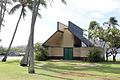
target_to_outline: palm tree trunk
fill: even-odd
[[[113,55],[113,61],[116,61],[116,57],[117,56]]]
[[[17,29],[22,16],[22,13],[24,9],[24,7],[22,7],[20,15],[18,21],[16,25],[16,27],[13,34],[12,39],[9,46],[3,59],[2,60],[4,63],[6,61],[7,57],[8,54],[11,48],[11,46],[13,42]]]
[[[29,44],[30,48],[29,47],[30,50],[28,60],[29,67],[28,68],[28,72],[31,73],[35,73],[34,66],[34,46],[33,48],[34,42],[34,28],[35,24],[38,11],[39,5],[39,1],[41,0],[39,0],[37,5],[37,1],[35,0],[34,0],[33,7],[32,19],[31,26],[30,39],[30,46]]]
[[[106,50],[106,61],[108,61],[108,52]]]
[[[117,61],[116,60],[117,51],[115,49],[113,56],[113,61]]]
[[[29,35],[29,39],[26,49],[25,54],[22,59],[20,63],[20,66],[27,66],[28,64],[28,60],[29,52],[30,48],[29,50],[30,41],[30,37]]]
[[[4,0],[1,0],[0,4],[1,2],[0,6],[1,5],[0,18],[0,31],[1,29],[2,24],[4,17],[6,9],[7,1],[8,0],[2,1]]]
[[[1,6],[0,13],[0,31],[1,29],[2,22],[2,18],[3,8],[3,0],[1,0],[0,3],[0,8]]]

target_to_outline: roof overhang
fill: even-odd
[[[62,40],[63,36],[63,32],[58,30],[58,31],[55,32],[46,42],[42,44],[44,47],[54,46],[58,46],[59,45],[61,40]]]

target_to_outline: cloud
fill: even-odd
[[[117,13],[119,14],[120,12],[118,9],[120,9],[120,0],[65,0],[67,1],[67,5],[65,5],[60,1],[62,0],[54,0],[54,3],[52,3],[52,8],[48,3],[48,8],[46,9],[41,8],[41,10],[40,12],[42,16],[42,18],[41,20],[37,20],[36,24],[35,35],[35,41],[38,41],[43,42],[50,36],[51,36],[54,31],[56,31],[56,26],[57,21],[63,22],[63,23],[67,25],[67,21],[71,21],[73,22],[82,28],[87,28],[90,20],[95,19],[96,21],[100,20],[102,21],[105,16],[110,17],[110,13],[113,17],[115,15],[118,17],[120,15],[117,15],[116,14]],[[15,41],[14,41],[13,45],[23,44],[27,44],[27,40],[29,35],[31,16],[32,15],[28,15],[27,18],[24,23],[21,20],[21,24],[18,26],[20,27],[17,32]],[[6,21],[6,26],[3,31],[3,29],[2,28],[2,33],[0,37],[0,38],[2,37],[3,42],[2,40],[3,45],[9,46],[8,45],[9,43],[17,20],[18,16],[20,14],[18,13],[14,14],[13,16],[15,16],[11,18],[9,17],[5,18],[8,19],[4,21]],[[115,13],[115,14],[113,14],[111,13]],[[21,35],[22,37],[22,38],[20,37]]]
[[[120,6],[120,1],[118,0],[67,0],[69,6],[70,3],[70,7],[71,6],[75,9],[76,8],[77,10],[81,10],[80,9],[84,11],[98,11],[102,13],[107,13],[119,8]]]
[[[99,19],[104,17],[104,15],[102,13],[98,12],[92,12],[91,15],[92,17],[97,18]]]
[[[58,21],[67,22],[69,20],[74,20],[72,21],[80,20],[84,20],[88,18],[86,18],[89,14],[92,17],[97,18],[99,19],[104,17],[104,15],[112,12],[120,8],[120,0],[65,0],[67,1],[67,5],[62,4],[60,1],[61,0],[54,0],[54,4],[53,2],[52,7],[48,7],[48,9],[46,11],[47,14],[48,12],[47,17],[47,18],[54,21]]]

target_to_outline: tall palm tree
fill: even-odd
[[[108,39],[105,39],[109,41],[110,41],[111,44],[111,47],[115,47],[114,46],[114,43],[112,38],[117,35],[114,34],[116,34],[120,31],[115,27],[118,26],[119,26],[118,21],[118,19],[117,21],[115,17],[110,17],[108,22],[104,22],[103,25],[106,25],[107,29],[105,30],[107,35],[105,36],[108,37]],[[109,37],[110,39],[111,37],[111,42],[110,40]],[[113,45],[113,46],[112,46],[112,45]]]
[[[29,48],[28,52],[29,50],[28,64],[29,64],[28,71],[30,73],[35,73],[34,66],[34,53],[33,55],[34,51],[34,46],[33,48],[34,40],[34,28],[36,20],[36,17],[38,16],[36,16],[38,12],[39,5],[38,3],[37,5],[37,0],[34,0],[33,9],[32,17],[31,26],[30,37],[28,42],[29,44]],[[40,3],[45,1],[43,0],[39,0],[38,2],[40,2]],[[65,0],[63,0],[61,1],[65,3]]]
[[[30,41],[30,35],[29,38],[28,43],[26,49],[25,54],[20,63],[21,66],[27,66],[28,64],[28,60],[29,52],[30,48],[29,50],[30,46],[29,48],[30,44],[29,45]],[[42,6],[47,7],[44,5],[47,5],[44,0],[40,0],[40,4],[42,4]],[[60,0],[65,4],[67,4],[65,0]],[[54,0],[50,0],[52,1]],[[37,9],[36,11],[38,11]],[[51,2],[50,3],[51,5]],[[34,13],[35,13],[35,12],[34,11]]]
[[[118,21],[118,19],[117,21],[115,17],[110,17],[108,22],[104,22],[103,25],[106,25],[107,29],[105,30],[106,34],[105,38],[106,36],[106,42],[109,42],[109,48],[112,50],[111,55],[113,55],[113,61],[116,61],[116,58],[115,60],[117,53],[116,49],[113,48],[117,48],[118,45],[119,47],[119,43],[120,35],[119,37],[120,31],[120,30],[115,27],[118,26],[119,26]],[[107,55],[109,54],[105,54]],[[107,56],[107,57],[108,57],[109,56]],[[107,58],[107,60],[108,60],[108,59]]]
[[[34,4],[33,4],[33,8],[32,8],[33,10],[32,10],[32,21],[31,21],[31,26],[35,25],[35,22],[36,22],[36,17],[37,17],[38,11],[39,10],[39,5],[41,5],[46,8],[47,7],[47,5],[45,0],[39,0],[38,2],[36,1],[34,2]],[[21,66],[27,66],[28,63],[29,52],[30,52],[30,40],[31,40],[31,33],[30,33],[29,40],[28,40],[28,43],[26,49],[24,57],[22,58],[22,60],[20,61],[20,64]],[[31,30],[33,30],[32,33],[34,30],[33,29],[35,28],[31,29]],[[31,32],[31,31],[30,31]]]
[[[118,19],[117,21],[115,17],[110,17],[108,22],[104,22],[103,25],[107,25],[108,28],[115,27],[116,25],[119,26],[118,21]]]
[[[12,1],[18,3],[10,10],[9,14],[13,14],[14,12],[20,8],[21,8],[21,10],[20,15],[15,28],[11,41],[5,55],[3,59],[1,60],[5,62],[7,58],[7,56],[9,52],[14,39],[18,26],[22,16],[23,16],[23,19],[26,15],[26,8],[24,7],[28,7],[32,12],[32,7],[33,1],[31,0],[14,0]],[[39,12],[38,14],[40,15]]]
[[[38,3],[37,0],[34,0],[33,7],[32,18],[31,22],[31,26],[30,37],[28,42],[29,46],[27,47],[29,47],[29,51],[28,62],[29,65],[28,70],[29,73],[35,73],[34,66],[34,46],[33,48],[34,42],[34,28],[36,20],[37,15],[39,8],[40,3],[41,5],[46,7],[46,3],[45,0],[38,0]]]

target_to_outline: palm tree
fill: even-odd
[[[0,29],[1,31],[1,26],[4,24],[2,24],[5,14],[6,10],[6,6],[8,2],[9,3],[11,2],[8,0],[0,0]]]
[[[18,26],[22,16],[23,16],[23,19],[26,15],[26,8],[24,7],[28,7],[31,11],[32,10],[32,6],[33,2],[32,0],[13,0],[13,2],[17,2],[17,4],[10,10],[9,14],[13,14],[17,9],[21,8],[21,10],[20,15],[15,28],[11,41],[8,48],[6,52],[6,54],[2,60],[3,61],[5,62],[7,58],[7,55],[9,52],[14,39]],[[39,15],[40,15],[40,14],[39,13]]]
[[[37,2],[36,0],[33,5],[32,16],[31,26],[32,26],[34,26],[36,21],[36,19],[38,12],[39,6],[40,4],[44,7],[46,8],[47,6],[46,2],[44,0],[40,0]],[[20,63],[21,66],[27,66],[29,57],[29,53],[31,49],[30,48],[31,44],[30,46],[31,38],[32,33],[31,33],[30,34],[28,42],[26,49],[26,50],[25,54]],[[33,30],[33,31],[29,31],[32,32],[35,30],[34,29],[33,27],[32,27],[32,29],[30,30]]]
[[[31,24],[31,28],[29,40],[28,42],[29,46],[29,50],[27,51],[29,51],[28,64],[29,64],[28,71],[30,73],[35,73],[34,66],[34,53],[33,55],[34,51],[34,46],[33,48],[34,42],[34,28],[35,24],[38,11],[39,5],[40,4],[37,4],[37,0],[34,0],[33,8],[32,19]],[[38,2],[42,3],[40,2],[46,2],[44,0],[39,0]],[[63,0],[61,1],[65,3],[65,0]]]
[[[4,7],[3,3],[4,4],[3,0],[1,0],[0,3],[0,31],[1,29],[2,22],[2,18]]]
[[[25,54],[20,63],[21,66],[27,66],[28,64],[28,59],[30,47],[30,35],[29,38],[28,43],[26,49]],[[46,6],[46,4],[44,0],[39,1],[42,2],[39,4],[42,4],[45,8]],[[65,4],[66,4],[66,1],[64,0],[60,0]],[[53,1],[54,0],[52,0],[52,1]],[[50,2],[50,4],[51,4],[51,3]],[[36,11],[37,11],[37,10],[36,9]]]
[[[117,48],[120,44],[119,43],[120,35],[119,37],[120,31],[120,30],[115,27],[118,26],[119,26],[118,21],[118,19],[117,21],[115,17],[110,17],[108,22],[104,22],[103,25],[106,25],[107,29],[105,30],[106,34],[106,38],[105,38],[107,43],[108,42],[109,42],[109,46],[112,51],[111,50],[111,55],[113,55],[113,61],[116,61],[116,58],[115,60],[117,53],[117,52],[115,48]],[[107,52],[106,55],[108,55]],[[107,60],[108,60],[108,59],[107,58]]]
[[[29,46],[27,47],[29,47],[29,51],[28,62],[29,65],[28,70],[29,73],[35,73],[34,66],[34,46],[33,48],[34,42],[34,28],[35,24],[38,11],[40,3],[41,5],[46,7],[46,2],[43,0],[38,0],[38,3],[37,0],[34,0],[33,7],[32,17],[31,26],[30,37],[28,42]]]
[[[115,17],[110,17],[108,22],[104,22],[103,25],[107,25],[108,28],[115,27],[116,25],[119,26],[118,21],[118,19],[117,21]]]

